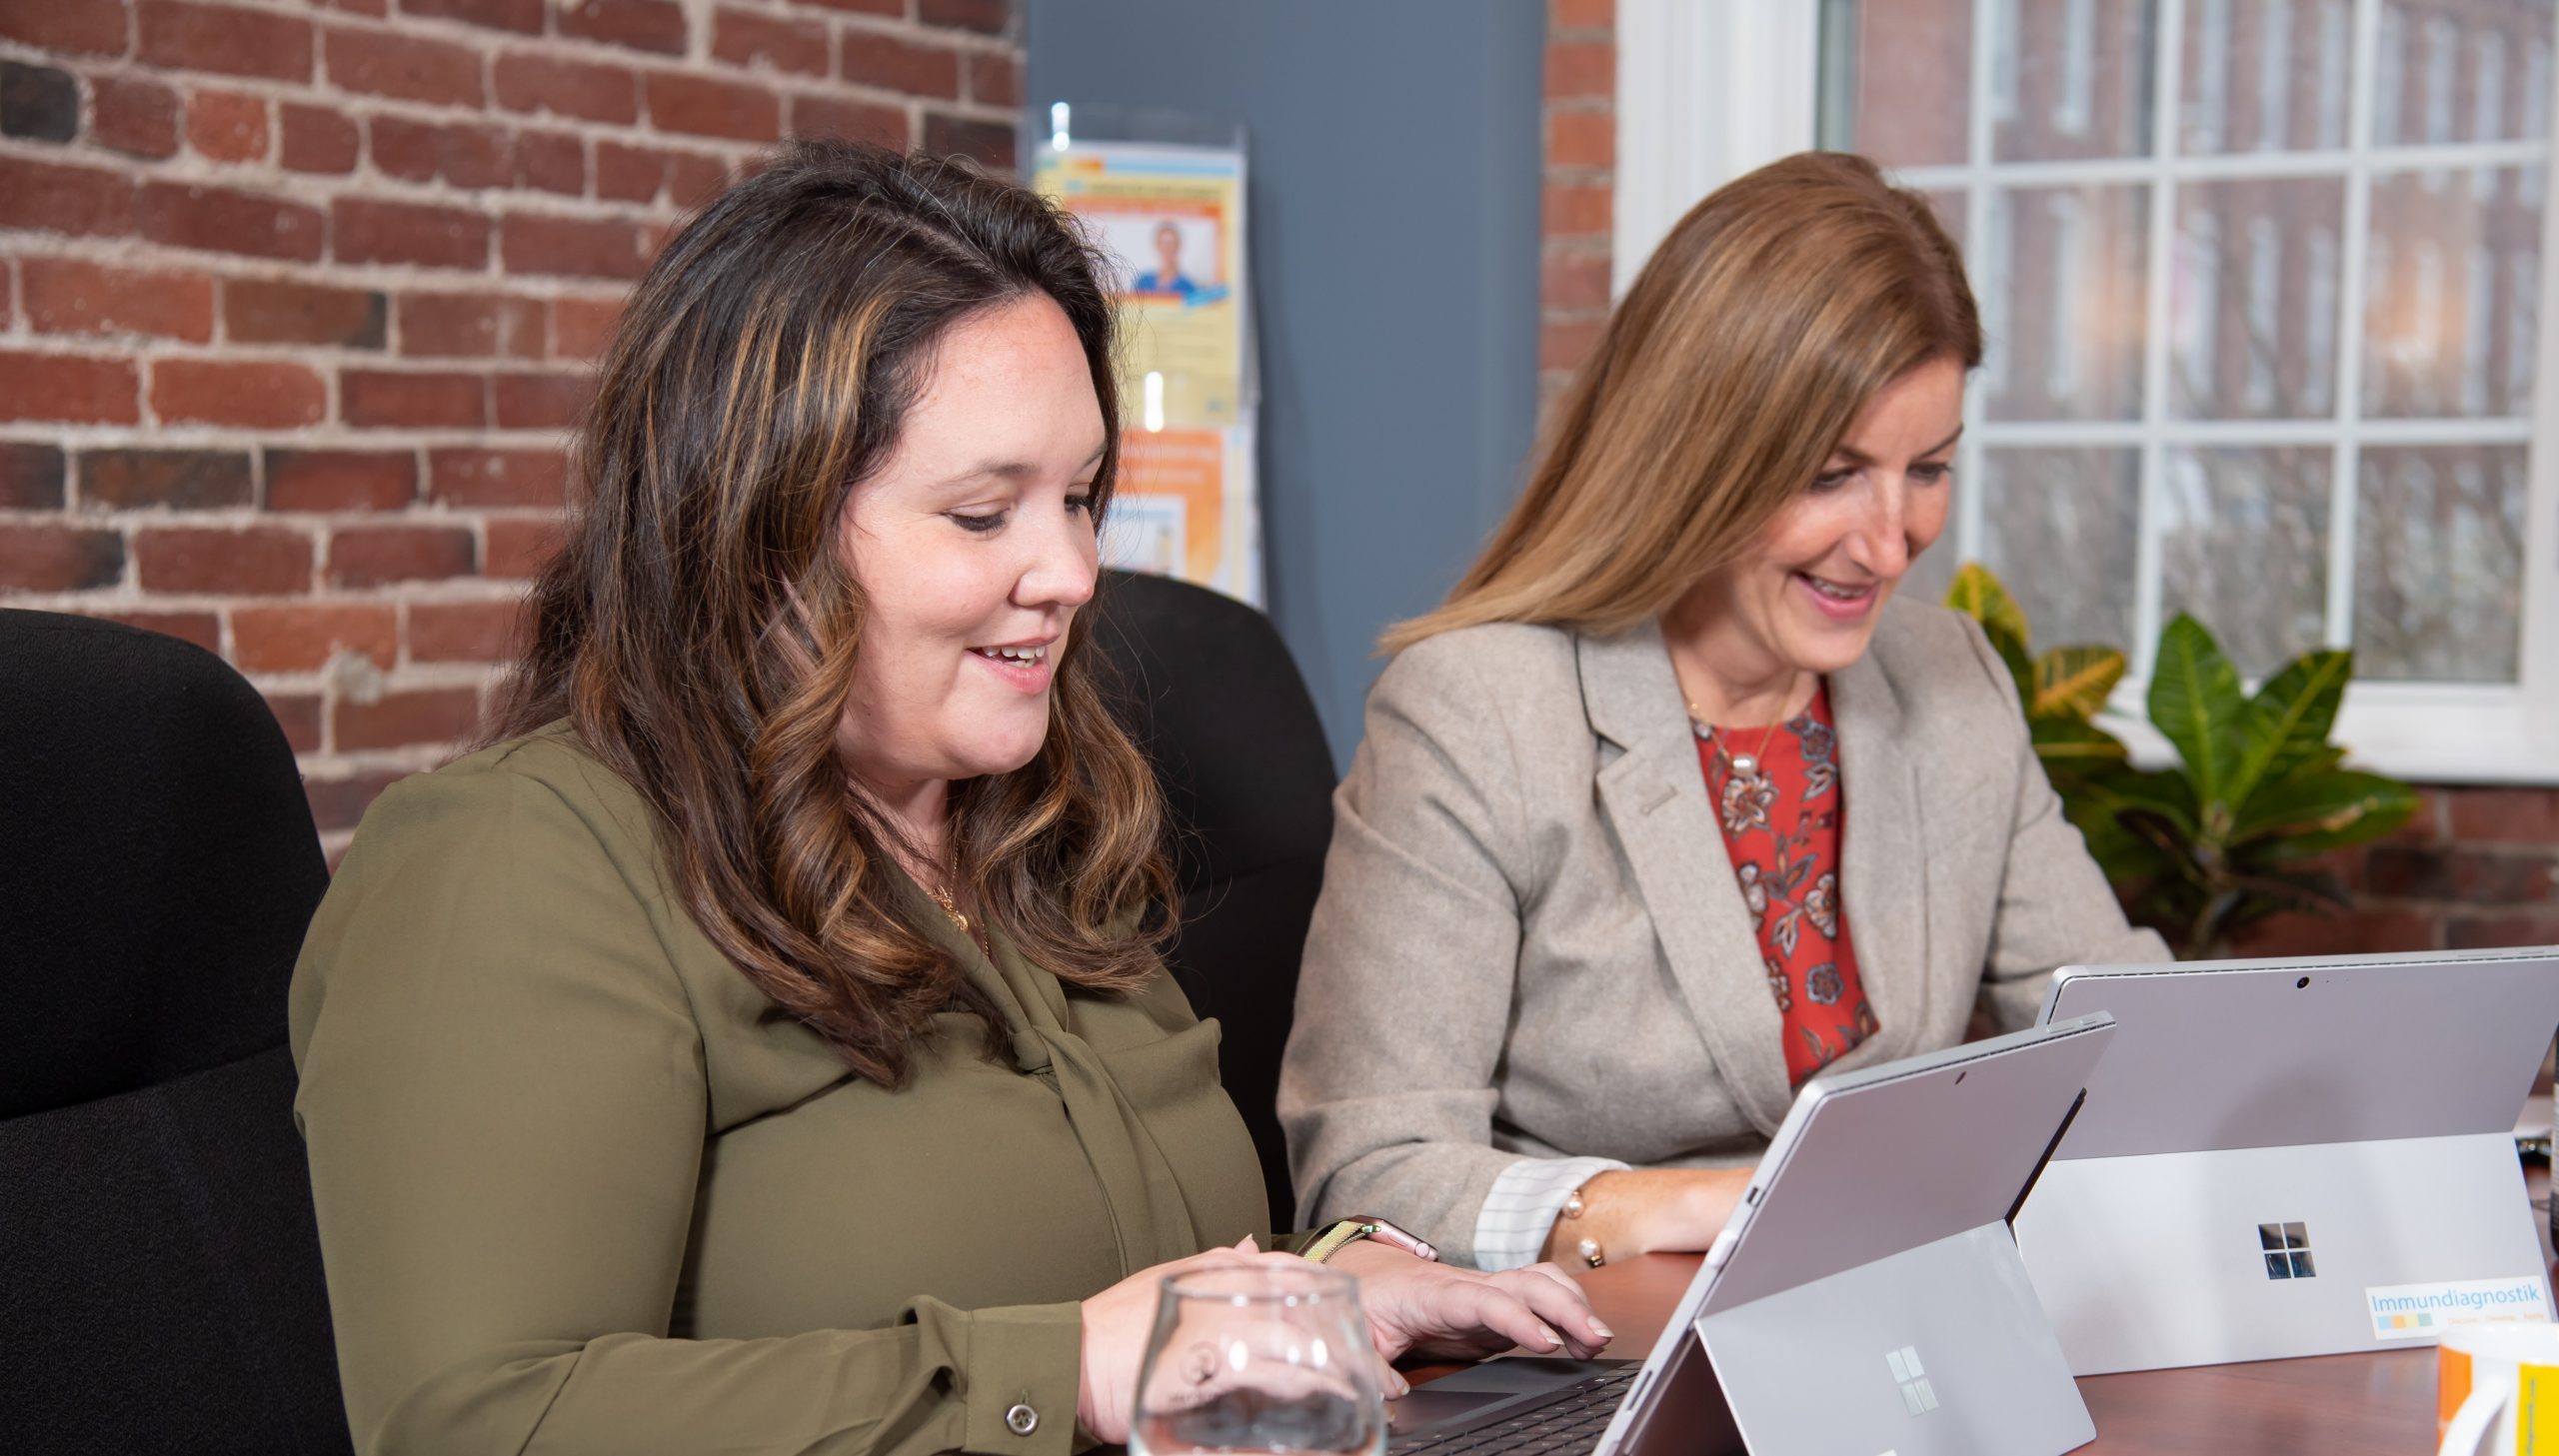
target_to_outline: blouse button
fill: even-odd
[[[1005,1414],[1005,1424],[1015,1435],[1028,1437],[1038,1429],[1040,1415],[1027,1403],[1015,1403]]]

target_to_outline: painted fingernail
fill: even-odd
[[[1613,1332],[1609,1327],[1595,1319],[1589,1321],[1589,1327],[1596,1337],[1603,1341],[1613,1340]]]
[[[1550,1349],[1559,1347],[1562,1343],[1559,1335],[1551,1329],[1540,1325],[1539,1332],[1542,1337],[1544,1347]]]

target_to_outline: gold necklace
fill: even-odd
[[[964,936],[970,935],[970,921],[968,916],[958,908],[955,896],[948,885],[957,881],[959,870],[959,851],[955,842],[951,852],[945,885],[926,885],[928,893],[934,898]]]
[[[1752,752],[1732,752],[1726,742],[1721,728],[1706,723],[1692,701],[1686,704],[1692,723],[1725,758],[1732,777],[1742,781],[1746,788],[1755,788],[1760,777],[1759,762],[1778,728],[1783,726],[1783,720],[1767,726]]]

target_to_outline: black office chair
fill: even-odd
[[[1090,615],[1127,721],[1156,767],[1173,815],[1185,922],[1169,954],[1170,967],[1199,1013],[1222,1021],[1221,1073],[1258,1145],[1277,1229],[1292,1226],[1294,1207],[1284,1141],[1276,1113],[1276,1092],[1302,950],[1329,837],[1333,767],[1320,722],[1287,650],[1266,616],[1215,592],[1167,579],[1110,571]]]
[[[12,1451],[319,1456],[352,1451],[341,1399],[303,1147],[291,1118],[296,1076],[286,1046],[286,983],[328,875],[289,746],[258,693],[215,656],[177,640],[103,622],[0,610],[0,1446]]]

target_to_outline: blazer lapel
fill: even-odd
[[[1782,1044],[1782,1020],[1767,985],[1761,954],[1706,787],[1682,701],[1657,624],[1648,622],[1614,637],[1576,639],[1585,708],[1596,735],[1619,751],[1597,771],[1597,790],[1684,1002],[1737,1105],[1763,1133],[1774,1133],[1791,1100]]]
[[[1829,680],[1830,702],[1838,737],[1844,826],[1841,854],[1841,906],[1863,985],[1880,1023],[1880,1032],[1826,1068],[1837,1071],[1893,1059],[1913,1049],[1928,1007],[1927,856],[1916,775],[1919,767],[1906,748],[1898,697],[1870,653]]]

